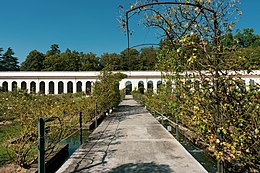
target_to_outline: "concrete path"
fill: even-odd
[[[152,115],[143,107],[130,97],[126,97],[117,110],[102,122],[102,123],[92,134],[86,144],[82,145],[65,163],[57,172],[59,173],[78,172],[94,172],[117,173],[200,173],[207,172],[181,145],[170,133],[166,131]]]

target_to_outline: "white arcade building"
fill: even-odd
[[[46,94],[76,93],[77,92],[86,92],[87,94],[91,92],[91,88],[93,84],[97,79],[100,73],[97,71],[71,72],[73,71],[55,71],[49,72],[19,71],[21,72],[15,71],[17,72],[0,72],[0,87],[4,90],[13,91],[16,87],[26,90],[30,93],[31,92]],[[156,91],[158,86],[162,83],[161,72],[151,71],[127,71],[121,72],[127,75],[128,77],[120,82],[119,89],[123,89],[127,87],[131,90],[143,86],[144,90],[147,90],[148,87]]]
[[[39,72],[29,71],[17,71],[13,72],[0,72],[0,87],[2,90],[11,91],[16,88],[20,88],[29,92],[32,92],[46,94],[54,94],[69,93],[84,92],[90,94],[93,83],[96,82],[98,77],[100,73],[97,71],[84,71],[79,72],[65,71]],[[127,94],[134,89],[140,88],[141,86],[144,90],[151,89],[156,92],[158,87],[163,81],[162,77],[162,73],[157,71],[120,71],[128,76],[127,78],[120,81],[119,89],[128,88]],[[257,83],[260,84],[260,70],[254,71],[248,74],[245,71],[241,71],[242,78],[245,82],[245,84],[253,84]]]

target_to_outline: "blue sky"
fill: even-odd
[[[68,48],[72,50],[81,51],[85,53],[92,52],[99,55],[106,52],[110,53],[114,52],[119,53],[127,47],[127,40],[125,35],[122,30],[119,30],[119,23],[116,19],[120,16],[118,6],[122,5],[126,7],[135,0],[0,0],[1,7],[0,24],[0,47],[6,50],[9,46],[14,50],[15,56],[19,58],[19,62],[23,62],[29,52],[35,49],[44,53],[48,50],[52,44],[58,44],[61,50],[64,51]],[[243,11],[243,15],[237,24],[237,28],[255,28],[255,33],[260,34],[260,0],[242,0],[241,10]],[[135,27],[135,33],[131,41],[131,45],[143,43],[158,43],[159,39],[153,34],[153,30],[140,27]]]

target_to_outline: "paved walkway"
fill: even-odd
[[[57,172],[61,173],[76,172],[94,172],[117,173],[188,173],[200,173],[207,172],[179,143],[170,133],[166,131],[152,115],[143,107],[130,97],[127,97],[120,105],[116,111],[103,121],[101,125],[93,132],[86,144],[82,145],[65,163]]]

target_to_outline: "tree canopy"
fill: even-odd
[[[30,52],[28,56],[27,56],[25,60],[21,65],[20,70],[25,71],[41,71],[43,68],[43,62],[45,58],[44,54],[37,51],[38,50],[34,50]]]
[[[50,46],[50,49],[43,53],[36,50],[32,50],[21,64],[20,70],[18,59],[14,55],[14,51],[10,48],[5,51],[0,47],[0,71],[15,71],[19,70],[26,71],[98,71],[103,69],[107,69],[116,71],[125,70],[158,70],[157,65],[159,61],[158,56],[162,50],[173,49],[180,55],[179,63],[187,63],[187,59],[191,65],[187,70],[196,69],[207,69],[212,68],[206,64],[211,59],[207,59],[207,56],[212,50],[213,41],[207,42],[202,41],[200,37],[193,32],[189,32],[191,34],[183,36],[180,42],[175,42],[173,47],[169,37],[162,37],[159,48],[149,47],[144,47],[139,50],[133,48],[129,48],[129,56],[128,53],[128,48],[119,53],[103,53],[100,57],[93,53],[84,53],[68,49],[64,52],[61,51],[58,44],[54,44]],[[227,32],[221,36],[222,45],[226,55],[224,60],[220,62],[223,70],[229,68],[235,70],[253,70],[260,69],[259,63],[260,53],[260,35],[254,33],[254,28],[246,28],[231,32]],[[206,49],[207,54],[203,53]],[[197,54],[197,56],[193,56],[193,54]]]
[[[15,55],[13,54],[15,54],[11,48],[9,47],[5,53],[3,54],[1,53],[3,50],[4,49],[0,48],[0,71],[15,71],[19,70],[19,66],[18,63],[19,65],[18,58],[13,56]]]
[[[95,54],[91,52],[90,53],[86,53],[75,51],[77,50],[72,51],[68,49],[64,52],[59,51],[59,45],[54,44],[49,48],[52,48],[45,53],[38,52],[37,50],[32,50],[21,65],[21,70],[24,71],[98,71],[103,69],[116,70],[155,70],[156,56],[157,49],[152,47],[143,48],[139,51],[136,49],[130,49],[130,56],[128,57],[127,49],[123,50],[120,54],[114,53],[104,53],[99,57]]]

